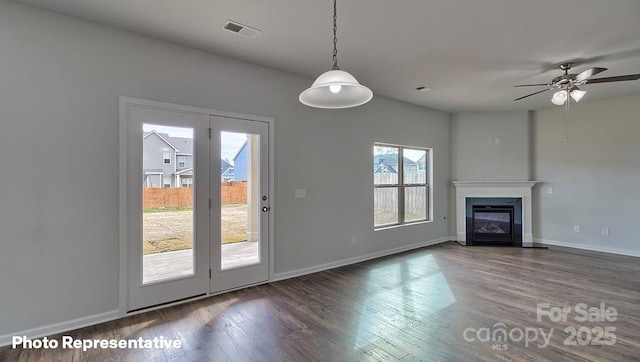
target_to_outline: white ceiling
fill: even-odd
[[[449,111],[520,110],[550,107],[551,91],[516,102],[511,100],[543,88],[514,88],[513,85],[525,83],[546,83],[562,72],[556,66],[564,61],[575,61],[573,74],[596,65],[610,70],[593,78],[640,73],[640,0],[338,0],[338,64],[377,94],[428,108]],[[332,0],[16,0],[24,3],[218,54],[304,76],[313,79],[330,68],[332,52]],[[582,102],[640,93],[640,80],[634,81],[582,86],[588,92]],[[253,40],[220,30],[226,18],[263,30],[262,34]],[[428,86],[432,91],[418,92],[413,89],[419,86]]]

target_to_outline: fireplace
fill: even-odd
[[[463,245],[509,245],[527,247],[531,247],[533,242],[532,225],[532,188],[538,181],[453,181],[456,191],[455,215],[456,223],[456,241]],[[473,220],[473,206],[476,206],[477,218],[475,226]],[[467,208],[467,202],[470,198],[471,208]],[[509,220],[509,226],[502,226]],[[477,231],[474,237],[474,230]]]
[[[522,246],[522,202],[520,198],[466,198],[466,219],[467,245],[475,245],[516,246]]]

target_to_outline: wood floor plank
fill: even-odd
[[[79,339],[152,339],[156,337],[181,341],[181,348],[149,349],[65,349],[49,350],[0,348],[0,361],[373,361],[455,361],[470,360],[493,361],[640,361],[640,259],[616,255],[562,248],[534,249],[486,247],[466,247],[450,242],[291,279],[248,288],[53,336],[60,341],[63,335]],[[554,307],[574,307],[579,303],[598,308],[601,302],[617,309],[617,321],[575,321],[575,313],[565,321],[537,318],[537,303],[547,303]],[[472,334],[474,340],[465,340],[465,334],[470,328],[492,332],[503,327],[509,331],[530,329],[553,332],[545,348],[537,348],[544,341],[541,337],[527,344],[523,341],[509,340],[505,345],[496,345],[494,340],[481,340],[481,334]],[[583,329],[583,333],[614,326],[617,340],[614,345],[566,345],[567,328]]]

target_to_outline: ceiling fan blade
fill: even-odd
[[[607,70],[607,68],[594,67],[589,69],[588,69],[578,74],[575,79],[578,83],[579,82],[583,81],[599,73],[603,72]]]
[[[548,88],[546,89],[532,93],[528,95],[518,98],[514,99],[514,101],[516,101],[535,95],[549,90],[552,88]]]
[[[521,87],[538,86],[548,86],[548,84],[544,83],[546,84],[530,84],[516,85],[513,87]]]
[[[633,74],[631,75],[617,76],[611,77],[592,79],[587,80],[585,83],[586,84],[605,83],[610,82],[627,81],[636,80],[640,79],[640,74]]]

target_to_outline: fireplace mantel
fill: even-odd
[[[532,188],[538,181],[452,181],[456,189],[456,234],[457,242],[466,246],[466,216],[465,211],[467,197],[513,197],[522,199],[522,247],[531,247],[533,242],[532,227]]]

